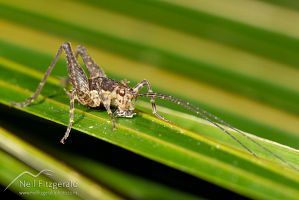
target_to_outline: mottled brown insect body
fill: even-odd
[[[112,119],[113,127],[115,129],[115,117],[125,117],[130,118],[134,116],[134,103],[138,95],[138,91],[145,86],[147,86],[148,92],[152,92],[150,84],[147,80],[142,81],[133,88],[130,88],[127,81],[117,81],[107,78],[107,77],[102,68],[99,67],[87,53],[86,49],[82,46],[77,47],[74,54],[72,50],[69,42],[66,42],[60,46],[55,57],[46,72],[33,96],[20,103],[13,103],[14,105],[23,107],[29,105],[38,97],[49,75],[56,64],[59,57],[63,51],[65,52],[68,69],[68,81],[72,86],[71,91],[66,91],[66,92],[70,98],[70,115],[69,124],[66,132],[61,141],[63,143],[68,136],[73,123],[74,109],[74,101],[76,100],[83,105],[91,107],[98,107],[103,105]],[[78,56],[81,56],[83,61],[87,68],[89,73],[89,80],[77,60]],[[153,113],[160,118],[166,120],[157,113],[154,98],[151,98],[151,102],[153,107]],[[111,105],[117,109],[113,113],[111,110]]]

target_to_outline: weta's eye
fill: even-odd
[[[120,97],[121,96],[124,96],[125,94],[125,90],[123,89],[122,88],[119,92]]]

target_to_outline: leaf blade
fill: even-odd
[[[189,138],[184,136],[181,132],[169,129],[157,124],[143,118],[131,120],[120,121],[117,132],[112,131],[105,112],[99,113],[94,111],[91,113],[81,110],[84,106],[80,106],[76,109],[76,113],[84,114],[84,119],[74,125],[75,129],[125,148],[142,155],[192,174],[199,177],[203,177],[215,183],[222,184],[226,187],[246,193],[249,190],[254,195],[261,195],[261,193],[257,193],[248,188],[251,184],[252,177],[260,183],[259,187],[263,192],[277,187],[281,188],[280,182],[288,182],[288,188],[284,188],[285,193],[272,193],[281,197],[290,198],[295,195],[297,191],[293,189],[298,187],[296,179],[292,180],[283,174],[279,174],[279,165],[271,169],[261,169],[271,166],[268,162],[261,166],[255,165],[249,161],[256,162],[256,160],[245,154],[230,148],[203,138],[201,138],[199,148],[197,148],[197,144],[199,136],[190,143]],[[65,99],[46,98],[42,103],[33,105],[29,107],[20,109],[25,111],[61,124],[67,125],[68,113],[68,105]],[[9,105],[9,98],[14,98],[22,93],[23,98],[31,92],[24,92],[24,89],[0,80],[1,93],[12,95],[5,101],[2,100],[8,97],[2,96],[1,102]],[[157,138],[157,133],[148,131],[148,128],[143,128],[142,132],[138,131],[141,127],[141,121],[143,125],[159,126],[151,130],[165,130],[160,133],[163,139]],[[273,185],[268,179],[276,177],[278,181]],[[218,171],[218,177],[214,175],[206,175],[213,171]],[[89,127],[94,126],[96,123],[101,129],[90,129]],[[231,163],[232,160],[238,163],[244,163],[239,166]],[[238,177],[237,182],[232,174]],[[293,171],[292,178],[297,177],[294,173]],[[57,105],[58,109],[53,110]],[[257,164],[262,164],[262,160]],[[253,175],[258,172],[258,176]],[[227,180],[231,181],[228,185]],[[215,148],[219,145],[219,149]],[[167,137],[162,135],[167,134]]]

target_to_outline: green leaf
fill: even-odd
[[[56,152],[49,155],[16,137],[7,130],[0,128],[1,146],[5,151],[0,150],[0,158],[1,162],[6,164],[1,166],[0,177],[1,184],[7,186],[21,196],[26,196],[25,192],[37,193],[31,197],[27,194],[30,198],[39,199],[54,199],[65,199],[66,195],[71,199],[123,199],[116,194],[112,193],[105,188],[109,187],[116,191],[120,192],[128,197],[139,199],[172,199],[176,198],[183,199],[200,199],[190,195],[180,192],[159,184],[133,176],[104,165],[98,162],[92,161],[74,154],[59,152],[51,147],[46,149]],[[26,171],[36,174],[35,172],[43,169],[51,170],[50,176],[42,175],[35,178],[28,176],[21,176],[13,184],[9,185],[13,179],[23,172]],[[63,182],[67,183],[70,182],[77,184],[69,187],[52,188],[43,183],[49,183]],[[59,153],[64,161],[80,170],[85,172],[84,174],[70,167],[65,164],[61,164],[57,159],[53,158],[54,153]],[[93,176],[92,182],[85,174]],[[20,183],[32,183],[26,187]],[[39,185],[40,181],[44,184]]]
[[[218,128],[204,122],[188,115],[183,115],[171,110],[165,112],[170,119],[178,123],[178,125],[172,125],[159,120],[145,112],[138,112],[138,117],[131,119],[118,119],[117,131],[113,131],[106,112],[101,112],[90,110],[87,112],[83,106],[77,106],[75,114],[75,121],[74,128],[80,131],[130,150],[137,153],[181,170],[196,176],[204,178],[216,183],[240,192],[249,193],[253,196],[265,196],[265,191],[274,198],[290,198],[295,197],[298,191],[298,172],[289,169],[266,152],[243,138],[238,138],[246,145],[260,156],[264,159],[258,159],[245,152],[232,140],[226,139]],[[0,88],[2,96],[0,100],[3,104],[10,105],[10,101],[20,101],[33,94],[27,89],[34,88],[39,80],[37,76],[39,72],[24,66],[5,59],[1,59],[1,72]],[[53,91],[63,91],[58,85],[59,81],[52,77],[43,93],[47,96],[53,96],[49,98],[41,96],[39,101],[33,105],[25,108],[17,108],[24,111],[55,122],[66,125],[68,124],[68,98],[64,95],[53,95]],[[297,151],[260,139],[254,139],[270,149],[293,165],[298,166]],[[188,127],[196,127],[197,132],[189,130],[179,126],[183,123]],[[197,134],[204,132],[205,128],[210,135],[207,137]],[[12,75],[15,74],[13,79],[4,79]],[[18,83],[24,83],[21,85],[12,83],[17,80]],[[253,180],[254,178],[256,184],[252,184]],[[221,142],[215,142],[214,138]],[[68,141],[71,142],[71,136]],[[225,140],[229,146],[224,143]]]
[[[190,115],[184,110],[168,102],[159,101],[158,111],[175,123],[171,124],[156,119],[151,113],[149,103],[141,100],[137,102],[137,116],[132,119],[117,119],[117,131],[112,130],[106,111],[90,110],[83,106],[76,105],[74,129],[131,151],[235,192],[253,198],[284,199],[295,199],[299,194],[299,172],[293,168],[299,169],[298,150],[289,147],[299,148],[298,132],[299,94],[297,49],[298,43],[296,30],[287,29],[287,25],[274,26],[265,20],[255,21],[245,8],[244,15],[240,15],[234,4],[227,4],[220,7],[224,12],[218,12],[217,3],[192,5],[192,1],[182,4],[176,1],[132,1],[128,4],[117,1],[86,2],[72,1],[54,1],[46,6],[47,10],[42,9],[45,5],[40,1],[29,1],[25,4],[15,0],[10,2],[0,1],[0,26],[4,27],[0,33],[0,102],[5,106],[10,106],[11,101],[21,101],[32,95],[62,41],[69,40],[84,44],[95,59],[113,79],[132,79],[132,85],[145,78],[151,82],[155,91],[177,96],[203,107],[243,129],[256,135],[265,137],[288,146],[281,145],[246,133],[251,138],[279,156],[279,159],[231,129],[231,133],[258,155],[258,158],[254,157],[228,136],[216,127],[196,117]],[[64,125],[68,125],[69,100],[62,90],[58,78],[67,76],[65,64],[59,61],[36,104],[18,110]],[[289,20],[287,13],[292,13],[295,20],[298,14],[288,10],[281,10],[273,5],[251,2],[254,7],[275,11]],[[244,10],[247,1],[240,1],[238,5]],[[149,7],[157,11],[157,15],[148,12]],[[83,169],[91,174],[92,170]],[[72,142],[71,137],[66,142]],[[80,158],[75,159],[80,162]]]
[[[177,96],[185,97],[207,107],[218,115],[229,119],[237,124],[244,130],[275,141],[297,148],[299,147],[298,133],[299,93],[298,70],[291,67],[287,61],[297,62],[297,40],[291,37],[286,37],[289,31],[282,28],[274,31],[256,29],[256,27],[242,24],[228,23],[226,19],[217,17],[213,26],[209,23],[214,20],[204,15],[198,15],[194,16],[195,12],[187,9],[155,1],[152,6],[158,9],[159,19],[169,19],[166,28],[156,25],[143,20],[151,4],[147,1],[128,5],[113,1],[109,5],[103,1],[100,5],[94,6],[78,2],[66,2],[56,1],[47,6],[47,11],[43,10],[43,2],[31,0],[24,4],[17,0],[8,2],[0,1],[1,14],[3,18],[1,26],[7,27],[1,31],[2,40],[14,42],[21,46],[28,46],[52,56],[62,42],[66,40],[76,41],[87,46],[90,52],[94,52],[93,56],[107,72],[132,80],[139,81],[143,78],[148,78],[157,89],[173,93]],[[134,9],[134,12],[129,11],[130,15],[141,17],[137,19],[114,12],[117,7]],[[204,37],[197,31],[195,35],[183,34],[190,28],[195,28],[204,32]],[[271,59],[281,56],[285,59],[278,62],[264,58],[265,54],[271,55]],[[31,28],[20,29],[10,22],[26,25]],[[175,30],[169,29],[172,19],[176,22]],[[210,27],[194,26],[202,21]],[[174,72],[188,76],[186,78],[168,72]],[[48,66],[48,61],[40,65],[34,65],[37,67]],[[230,48],[231,43],[237,43],[236,48]],[[214,28],[218,29],[222,26],[215,37]],[[157,23],[156,17],[151,14],[153,21]],[[61,14],[61,7],[68,9]],[[135,6],[141,6],[140,10],[136,11]],[[221,45],[225,40],[230,45]],[[212,39],[207,40],[207,32]],[[230,9],[229,4],[227,8],[223,5],[223,9]],[[76,13],[83,12],[85,17]],[[20,36],[26,35],[26,41]],[[242,96],[251,97],[243,100]],[[276,12],[275,7],[269,7]],[[38,38],[37,33],[43,34]],[[143,32],[135,30],[149,30]],[[237,32],[228,34],[232,30]],[[137,15],[140,11],[143,15]],[[13,53],[13,59],[17,59]],[[264,21],[265,26],[269,25]]]
[[[121,199],[121,198],[93,182],[76,171],[70,168],[44,153],[24,142],[2,128],[0,129],[1,145],[0,158],[2,163],[6,164],[1,166],[1,171],[0,175],[1,184],[11,187],[15,192],[25,196],[30,194],[21,194],[21,192],[34,192],[38,190],[37,194],[33,194],[31,198],[42,199],[46,197],[46,199],[52,199],[53,195],[58,199],[64,199],[66,194],[71,199],[96,199],[100,198],[107,199]],[[28,171],[34,175],[45,169],[51,170],[51,175],[47,175],[41,174],[42,176],[33,177],[26,174],[20,177],[13,182],[12,181],[22,173]],[[50,183],[72,183],[72,186],[51,186]],[[58,195],[53,194],[54,192],[61,193],[61,195],[57,194]],[[23,185],[19,182],[28,183]]]

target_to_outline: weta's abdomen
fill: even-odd
[[[85,105],[91,107],[96,107],[100,106],[101,102],[100,96],[98,92],[99,91],[93,90],[92,90],[88,92],[81,92],[83,91],[77,92],[77,96],[76,96],[78,101],[83,105]]]

